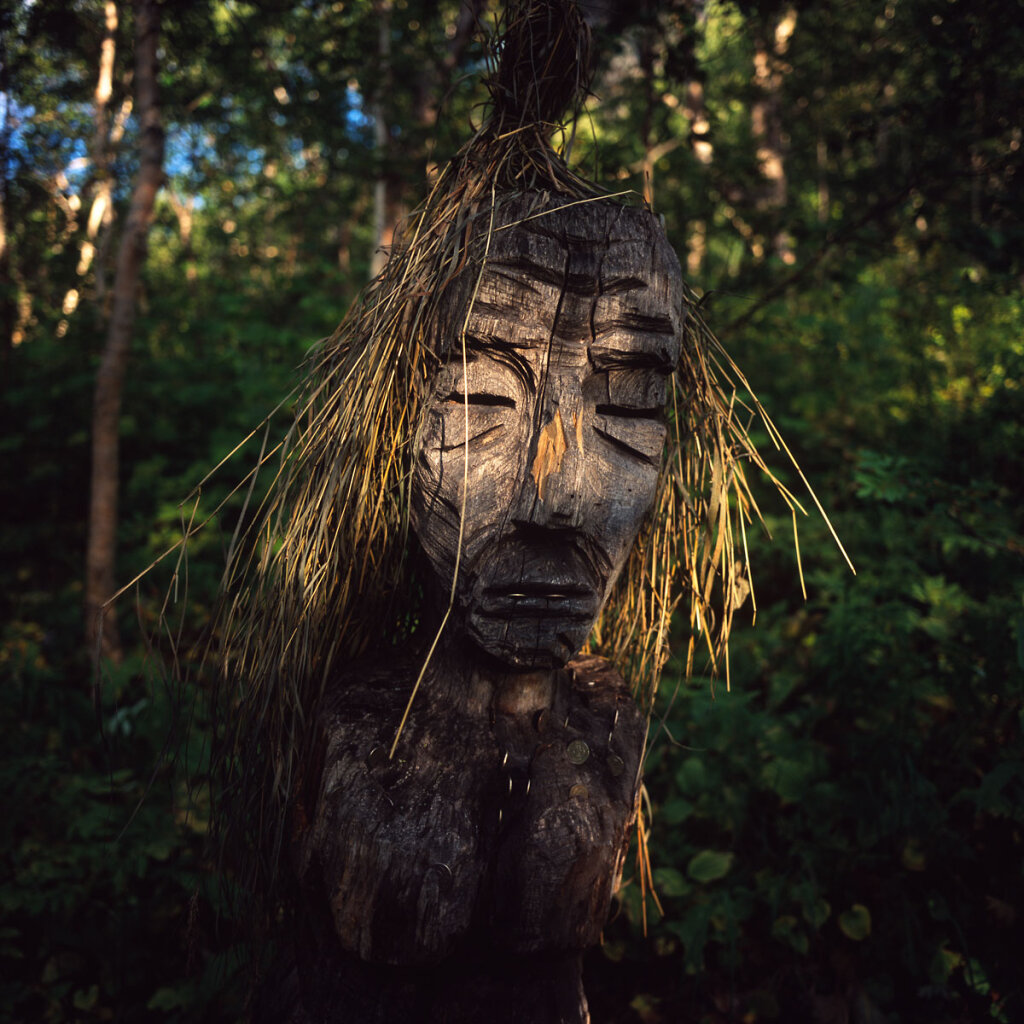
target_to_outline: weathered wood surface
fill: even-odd
[[[509,675],[495,687],[489,679],[446,679],[444,666],[421,695],[406,726],[394,761],[386,754],[408,695],[408,670],[337,681],[320,718],[323,771],[310,815],[296,843],[304,906],[299,975],[309,1021],[585,1020],[579,977],[579,952],[598,941],[620,873],[634,814],[645,723],[624,682],[601,658],[580,658],[542,683]]]
[[[462,1024],[580,1024],[590,1019],[581,983],[580,953],[598,941],[622,868],[639,787],[646,724],[621,677],[601,658],[577,656],[624,564],[654,498],[662,454],[667,380],[678,358],[683,319],[679,265],[655,219],[647,212],[594,202],[552,212],[550,197],[525,196],[499,211],[486,240],[487,264],[453,288],[438,338],[439,365],[412,469],[412,524],[441,610],[458,565],[453,611],[392,760],[387,754],[423,659],[367,664],[334,679],[318,713],[316,748],[297,811],[293,855],[301,895],[295,940],[294,1015],[267,1010],[299,1024]]]
[[[597,201],[545,212],[542,198],[527,194],[499,210],[488,239],[476,242],[488,255],[481,275],[469,270],[451,296],[440,332],[445,360],[437,374],[414,470],[411,511],[418,538],[439,580],[449,582],[456,560],[465,495],[465,514],[457,596],[467,636],[474,644],[506,663],[525,668],[562,665],[582,647],[631,548],[655,495],[666,431],[663,414],[669,376],[678,361],[683,318],[682,283],[678,262],[653,214]]]

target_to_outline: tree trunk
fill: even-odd
[[[169,188],[166,194],[179,225],[179,236],[182,248],[182,253],[181,257],[184,263],[186,279],[189,285],[190,292],[194,297],[198,276],[195,253],[192,243],[192,234],[194,219],[195,195],[180,199],[173,190]]]
[[[103,626],[104,605],[114,593],[119,461],[119,424],[123,382],[135,319],[137,287],[156,195],[162,183],[164,142],[157,97],[157,51],[160,29],[161,8],[158,0],[135,0],[136,108],[140,129],[140,159],[138,176],[120,246],[112,297],[112,311],[105,345],[97,375],[93,406],[91,492],[86,557],[85,604],[85,637],[90,649],[115,658],[120,654],[116,625]]]
[[[705,166],[710,166],[713,159],[713,144],[710,137],[710,122],[706,106],[703,83],[698,78],[693,78],[687,84],[684,112],[690,124],[693,152],[698,162]],[[703,270],[707,244],[707,218],[698,217],[690,222],[687,243],[687,273],[692,278],[699,276]]]
[[[9,77],[6,55],[0,52],[0,56],[4,58],[0,67],[0,89],[2,93],[3,117],[0,123],[0,331],[2,335],[2,366],[5,372],[0,376],[6,382],[8,375],[7,369],[11,350],[15,343],[14,339],[16,300],[17,291],[13,278],[7,234],[6,222],[8,206],[7,193],[7,168],[10,138],[12,134],[12,120],[10,116],[11,101],[9,91]]]
[[[754,80],[759,89],[758,97],[751,107],[751,123],[763,185],[757,205],[761,210],[781,210],[786,204],[788,197],[788,185],[785,167],[785,137],[782,124],[781,87],[786,68],[782,59],[788,48],[789,42],[796,25],[797,11],[788,7],[774,25],[769,24],[769,30],[759,34],[756,45]],[[775,234],[771,244],[787,265],[795,262],[791,236],[781,227]]]
[[[81,243],[75,283],[66,291],[62,305],[64,316],[57,328],[57,337],[63,337],[68,329],[69,319],[79,304],[86,276],[94,260],[101,228],[108,228],[112,221],[112,204],[113,192],[111,176],[112,151],[114,140],[114,132],[110,124],[109,105],[112,93],[116,46],[116,36],[119,20],[117,5],[113,0],[107,0],[104,13],[105,27],[101,46],[97,83],[94,93],[94,133],[88,150],[93,167],[92,199],[86,224],[86,236]],[[97,300],[102,301],[102,277],[97,277]],[[124,119],[119,117],[122,132]]]
[[[644,202],[653,209],[654,202],[654,168],[655,164],[653,134],[654,110],[658,100],[655,94],[654,79],[654,32],[650,30],[642,33],[638,46],[639,50],[638,59],[644,85],[645,97],[644,109],[640,129],[640,135],[644,154],[642,159],[641,176],[641,185]]]
[[[378,19],[378,48],[379,76],[372,111],[374,122],[374,139],[377,162],[377,175],[374,187],[374,223],[376,243],[371,258],[370,277],[377,277],[386,262],[393,239],[397,218],[395,206],[394,184],[391,180],[390,157],[390,131],[385,106],[385,98],[390,77],[391,50],[390,43],[391,0],[377,0],[373,8]]]
[[[456,19],[450,27],[450,41],[442,60],[434,64],[425,64],[414,82],[414,114],[418,127],[426,133],[424,152],[424,168],[427,181],[432,184],[440,169],[434,159],[436,138],[433,133],[443,101],[451,88],[456,70],[472,38],[483,11],[484,0],[463,0]]]
[[[827,223],[830,213],[830,197],[827,173],[828,169],[828,150],[824,137],[819,133],[816,146],[817,188],[817,219],[819,223]]]
[[[442,99],[450,88],[456,70],[473,36],[473,31],[483,9],[483,0],[465,0],[453,26],[448,46],[439,61],[423,65],[412,81],[414,125],[410,151],[410,139],[405,139],[402,156],[398,160],[390,135],[390,124],[386,99],[395,77],[390,31],[392,10],[391,0],[377,0],[379,79],[372,108],[375,125],[375,144],[378,160],[378,174],[374,190],[374,217],[376,245],[371,260],[371,277],[376,276],[384,266],[401,220],[406,214],[406,181],[409,175],[401,170],[422,167],[428,179],[438,170],[432,162],[432,130],[436,124]]]
[[[87,224],[87,237],[82,246],[77,272],[81,277],[87,272],[94,256],[96,240],[101,226],[108,222],[111,210],[112,194],[110,175],[111,154],[110,150],[111,132],[108,126],[108,107],[112,92],[113,75],[118,17],[117,7],[113,0],[107,0],[105,7],[105,33],[101,50],[100,68],[95,92],[94,109],[95,128],[91,154],[96,178],[96,187]]]

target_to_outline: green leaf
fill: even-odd
[[[831,913],[831,907],[827,900],[819,898],[811,902],[805,902],[802,909],[804,920],[816,930],[821,928]]]
[[[793,759],[779,758],[765,766],[764,778],[767,785],[776,792],[784,803],[794,803],[800,801],[805,794],[813,771],[813,766]]]
[[[73,1000],[74,1007],[79,1010],[86,1011],[93,1009],[97,1004],[99,996],[99,990],[98,985],[93,984],[88,990],[78,990],[74,993]]]
[[[839,915],[838,922],[841,932],[853,941],[864,941],[871,933],[871,915],[867,907],[861,904],[853,904],[849,910],[845,911]]]
[[[703,951],[707,941],[708,929],[713,910],[711,904],[692,906],[681,920],[667,922],[666,928],[683,942],[685,950],[685,962],[688,968],[701,968],[703,961]]]
[[[671,868],[664,867],[655,869],[653,873],[655,891],[664,896],[671,898],[685,896],[692,891],[692,887],[678,870]]]
[[[692,756],[684,760],[676,774],[676,780],[679,787],[684,794],[691,797],[698,796],[707,789],[707,773],[703,762],[700,758]]]
[[[796,917],[792,915],[782,915],[774,921],[772,927],[772,937],[784,943],[789,946],[802,956],[806,956],[809,951],[809,941],[806,933],[799,923]]]
[[[614,963],[619,963],[624,959],[626,952],[626,944],[622,941],[615,941],[605,940],[601,946],[601,950],[605,957]]]
[[[987,996],[991,990],[991,984],[981,964],[977,959],[972,957],[967,961],[964,972],[965,979],[973,991],[982,996]]]
[[[147,1009],[168,1011],[187,1006],[188,996],[181,988],[165,986],[157,990],[147,1003]]]
[[[678,824],[689,818],[693,811],[693,804],[686,800],[680,798],[676,798],[667,802],[661,809],[661,820],[670,825]]]
[[[932,984],[938,986],[945,986],[954,970],[962,966],[964,962],[962,954],[943,947],[939,947],[930,965],[929,974]]]
[[[696,854],[690,861],[687,868],[688,875],[696,882],[703,884],[723,878],[730,870],[734,857],[734,853],[709,850],[703,850]]]

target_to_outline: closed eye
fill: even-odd
[[[614,448],[657,468],[660,464],[661,454],[661,447],[664,437],[663,432],[659,437],[641,438],[639,443],[633,443],[599,427],[595,427],[596,434],[602,438]],[[639,447],[643,442],[647,442],[644,447]]]
[[[660,421],[663,415],[662,407],[639,408],[612,404],[600,404],[595,406],[595,415],[637,419],[644,419]]]
[[[515,408],[516,402],[511,397],[483,392],[471,392],[465,395],[453,390],[445,399],[445,401],[460,404],[467,404],[473,406],[484,406],[510,408]]]

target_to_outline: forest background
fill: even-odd
[[[789,515],[762,488],[767,529],[748,531],[757,616],[733,633],[730,686],[667,667],[645,772],[657,908],[631,865],[603,942],[586,963],[596,1022],[1024,1020],[1024,743],[1024,303],[1024,120],[1024,4],[1019,0],[676,0],[586,4],[600,55],[593,96],[573,136],[572,162],[614,192],[630,187],[654,202],[707,317],[768,408],[822,499],[859,571],[852,576],[817,518],[801,520],[802,598]],[[4,5],[0,17],[0,311],[2,330],[0,727],[3,733],[0,905],[0,1021],[223,1021],[241,1018],[246,994],[245,948],[204,843],[203,720],[186,729],[178,696],[156,681],[144,638],[154,632],[175,558],[120,605],[118,628],[95,695],[83,613],[94,389],[124,285],[134,314],[120,403],[115,581],[126,584],[176,541],[194,506],[180,501],[287,395],[308,345],[331,331],[376,266],[395,223],[480,118],[482,50],[465,9],[445,0],[103,2],[38,0]],[[198,635],[217,584],[227,537],[211,528],[194,538],[177,581],[191,596],[183,637]],[[146,123],[162,175],[144,251],[132,248],[130,202],[147,164]],[[141,20],[156,17],[155,90],[147,97],[136,60]],[[254,461],[260,438],[203,487],[215,505]],[[119,276],[119,254],[137,254],[138,284]],[[476,0],[468,10],[487,20],[494,5]],[[772,469],[797,489],[784,457]]]

